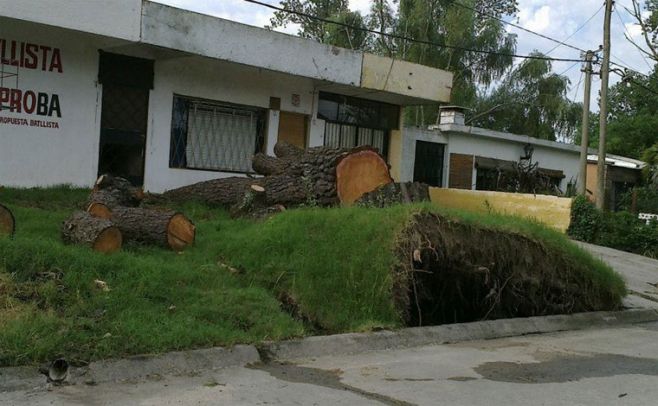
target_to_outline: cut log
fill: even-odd
[[[255,157],[255,163],[258,171],[278,174],[257,179],[241,178],[229,178],[207,181],[165,192],[164,198],[171,201],[199,200],[211,205],[221,206],[229,208],[241,202],[252,185],[264,186],[266,207],[281,205],[288,207],[303,205],[314,205],[327,206],[342,202],[350,205],[364,193],[369,192],[384,184],[392,182],[387,164],[377,151],[368,147],[361,147],[353,149],[341,149],[325,147],[315,147],[304,151],[294,146],[280,142],[275,148],[275,153],[282,158],[271,158]],[[285,171],[278,173],[285,166]],[[259,165],[266,162],[263,167]]]
[[[92,200],[95,194],[102,191],[105,195],[105,199],[110,198],[113,200],[112,205],[119,205],[129,207],[137,207],[144,197],[144,193],[142,189],[134,186],[126,179],[105,174],[100,176],[97,180],[90,199],[89,204],[96,202],[96,200]],[[105,203],[101,199],[97,202]]]
[[[195,226],[187,217],[180,213],[173,211],[154,210],[141,208],[134,208],[117,206],[111,210],[111,220],[119,229],[123,235],[125,240],[148,245],[154,245],[171,249],[178,252],[183,250],[194,243],[195,237]]]
[[[262,153],[258,153],[253,156],[252,161],[252,169],[257,173],[261,175],[268,176],[281,174],[285,172],[291,166],[291,161],[268,156]]]
[[[15,219],[11,211],[6,207],[0,204],[0,236],[13,236],[15,232],[15,228],[16,224]]]
[[[74,244],[87,246],[98,252],[107,253],[111,253],[120,250],[123,242],[122,234],[118,227],[114,226],[109,220],[93,217],[89,213],[78,211],[63,223],[61,232],[64,243],[69,244]]]
[[[274,148],[274,152],[275,156],[282,159],[295,160],[299,159],[304,155],[305,151],[302,149],[294,145],[284,141],[280,142],[277,142]]]
[[[231,177],[212,180],[198,183],[165,192],[161,197],[165,200],[179,202],[197,200],[213,206],[218,206],[228,208],[235,204],[242,198],[249,187],[254,184],[258,184],[262,183],[262,179],[252,179],[244,177]],[[153,199],[161,200],[156,194]]]
[[[380,187],[374,191],[364,194],[356,203],[361,206],[381,208],[396,204],[405,204],[430,201],[429,188],[427,184],[417,182],[409,183],[390,183]]]
[[[347,155],[341,159],[336,168],[336,185],[338,197],[341,203],[345,205],[351,205],[366,193],[373,191],[382,186],[393,182],[387,164],[384,160],[376,151],[369,149],[365,149]]]

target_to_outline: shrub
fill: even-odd
[[[590,201],[584,196],[577,196],[573,201],[571,215],[571,222],[568,230],[568,234],[575,239],[586,242],[593,242],[595,241],[602,222],[602,215]]]

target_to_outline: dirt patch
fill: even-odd
[[[637,375],[658,376],[658,370],[656,366],[657,360],[646,358],[633,357],[622,355],[608,354],[577,355],[560,353],[549,355],[539,362],[529,363],[501,362],[488,362],[473,369],[485,379],[502,382],[535,384],[544,383],[561,383],[575,381],[588,378],[601,378],[622,375]]]
[[[537,241],[520,234],[474,226],[454,221],[432,213],[421,213],[414,216],[413,220],[400,237],[396,252],[400,262],[394,273],[394,299],[407,325],[415,326],[476,321],[490,319],[537,316],[617,309],[621,304],[619,298],[607,291],[596,286],[590,277],[591,273],[584,265]]]

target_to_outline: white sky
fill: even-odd
[[[559,40],[564,40],[569,37],[603,6],[604,0],[519,0],[520,12],[513,22],[526,28]],[[156,0],[162,3],[261,27],[269,23],[272,13],[271,9],[238,0]],[[624,29],[636,36],[640,33],[637,26],[633,26],[631,18],[623,6],[630,6],[632,0],[616,0],[616,12],[612,19],[612,53],[614,62],[621,63],[644,73],[648,72],[650,63],[624,38]],[[603,41],[603,10],[581,30],[566,42],[584,49],[596,49]],[[510,31],[518,34],[518,54],[527,54],[535,49],[545,53],[555,47],[554,43],[510,26]],[[554,72],[561,73],[565,72],[572,82],[570,97],[579,101],[583,99],[583,86],[578,84],[581,80],[580,65],[569,62],[555,62],[553,66]],[[565,47],[559,47],[550,53],[551,57],[570,58],[579,58],[579,52]],[[370,0],[350,0],[350,7],[363,13],[368,11]],[[598,79],[595,75],[592,93],[594,105],[600,88]],[[284,31],[295,34],[297,27],[288,27]],[[271,4],[278,4],[279,0],[261,0]],[[610,79],[616,83],[618,76],[613,74]],[[593,105],[591,110],[598,110],[598,106]]]

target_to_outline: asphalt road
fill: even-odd
[[[0,394],[0,404],[5,405],[355,405],[595,405],[658,405],[658,322],[627,327],[531,336],[369,353],[353,356],[338,356],[226,369],[184,376],[162,377],[156,375],[140,382],[125,382],[92,386],[83,384]]]

